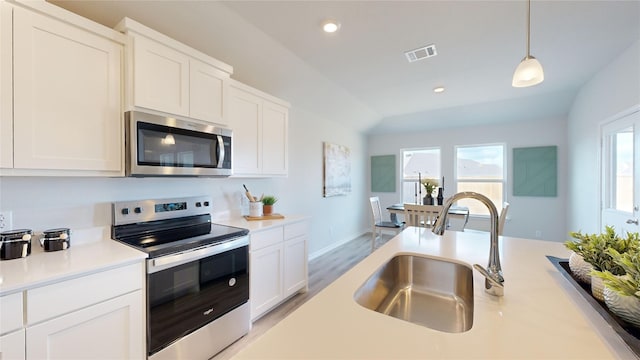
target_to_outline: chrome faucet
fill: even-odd
[[[496,208],[492,201],[485,196],[481,194],[473,192],[460,192],[447,199],[439,216],[433,227],[432,233],[439,235],[443,235],[446,227],[448,212],[453,203],[461,199],[468,198],[477,200],[484,204],[488,209],[490,214],[490,251],[488,265],[486,271],[480,264],[473,264],[474,268],[480,272],[485,278],[485,291],[491,295],[500,296],[504,296],[504,279],[502,273],[499,256],[498,231],[498,213]]]

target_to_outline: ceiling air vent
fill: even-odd
[[[404,52],[409,62],[413,62],[427,58],[437,55],[437,50],[436,52],[435,44],[431,44],[426,46],[408,51]]]

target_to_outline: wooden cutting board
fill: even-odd
[[[269,220],[282,219],[286,218],[283,215],[274,213],[274,214],[269,215],[257,216],[258,217],[246,215],[243,217],[248,221],[252,221]]]

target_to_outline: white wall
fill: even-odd
[[[568,120],[568,142],[569,178],[568,182],[569,194],[568,198],[569,204],[568,231],[581,231],[589,233],[596,233],[600,231],[600,201],[599,197],[600,177],[600,140],[599,127],[602,122],[631,107],[640,104],[640,39],[616,59],[601,70],[586,84],[582,87],[572,107]]]
[[[450,196],[454,193],[454,146],[490,143],[505,143],[507,147],[507,174],[508,182],[505,201],[511,203],[504,231],[504,235],[528,238],[537,238],[536,231],[541,231],[541,239],[557,241],[566,241],[566,231],[565,223],[566,215],[567,173],[566,118],[554,118],[523,122],[519,122],[437,130],[423,133],[406,133],[369,136],[369,156],[395,154],[398,174],[401,170],[400,149],[416,147],[441,147],[442,174],[445,178],[445,197]],[[516,197],[512,195],[512,153],[513,148],[522,147],[545,146],[558,145],[558,197]],[[400,183],[398,178],[397,193],[372,193],[373,196],[379,196],[383,206],[400,202]],[[486,229],[488,221],[469,222],[468,228]]]

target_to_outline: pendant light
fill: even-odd
[[[544,80],[544,73],[540,62],[530,54],[530,22],[531,14],[530,16],[531,0],[528,0],[527,23],[527,54],[518,66],[515,71],[512,82],[512,87],[526,87],[536,85],[540,83]]]

